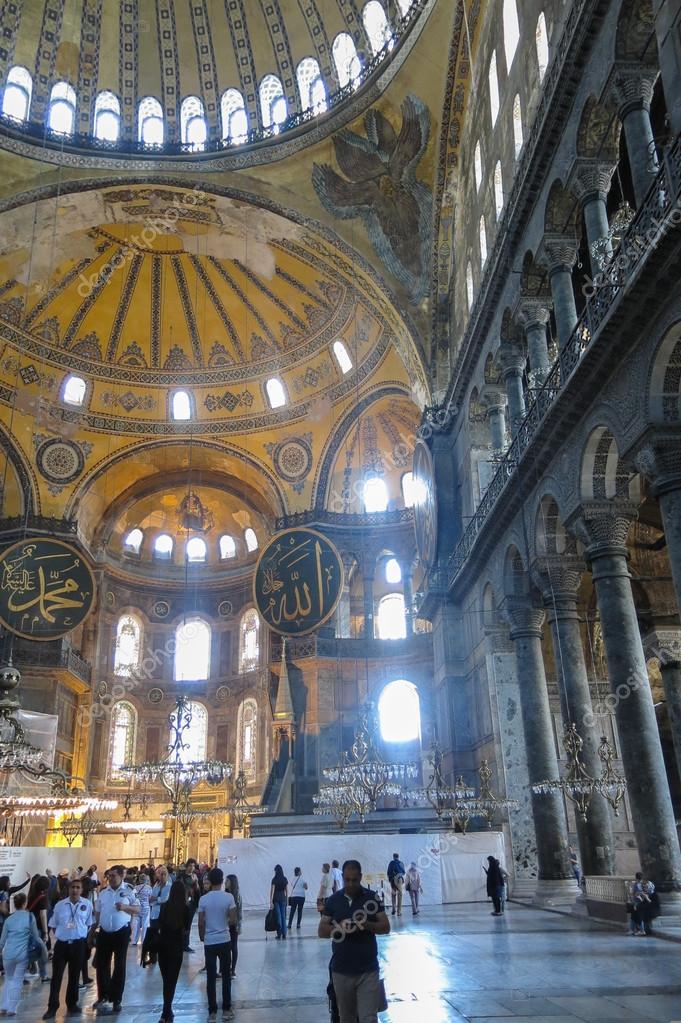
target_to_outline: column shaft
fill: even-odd
[[[492,447],[496,451],[503,451],[506,447],[506,427],[504,410],[501,406],[490,408],[489,417]]]
[[[678,41],[681,34],[681,15],[678,0],[654,0],[655,27],[660,68],[666,104],[670,119],[672,134],[676,135],[681,132],[681,46]]]
[[[660,668],[669,717],[679,777],[681,778],[681,662],[660,663]]]
[[[363,580],[363,594],[364,616],[364,635],[366,639],[374,639],[374,605],[373,582],[373,577],[365,576]]]
[[[617,699],[616,716],[621,749],[642,870],[651,878],[662,891],[677,890],[681,876],[681,857],[656,718],[624,550],[605,547],[589,553],[601,622],[611,687]]]
[[[546,324],[537,322],[527,327],[526,332],[530,369],[536,380],[545,378],[550,368],[550,361],[548,351]]]
[[[507,393],[511,432],[512,436],[516,435],[520,423],[525,413],[525,401],[522,383],[522,374],[515,372],[507,374],[505,380]]]
[[[654,487],[654,492],[658,497],[663,522],[668,554],[676,596],[677,608],[681,611],[681,480],[676,480],[667,488],[663,486]]]
[[[412,635],[414,630],[413,625],[413,604],[412,581],[411,573],[408,569],[402,568],[403,584],[403,590],[405,610],[405,623],[407,636]]]
[[[629,109],[623,117],[623,127],[625,134],[627,150],[632,176],[636,205],[640,207],[650,187],[658,168],[658,164],[649,110],[645,106],[641,105]]]
[[[567,265],[560,265],[553,268],[550,273],[550,282],[556,322],[558,343],[561,350],[567,343],[578,320],[575,302],[571,271]]]
[[[609,236],[609,224],[605,199],[600,193],[589,197],[584,203],[583,208],[592,274],[594,276],[601,272],[602,267],[600,259],[592,254],[592,245]],[[612,245],[608,242],[605,255],[612,255]]]

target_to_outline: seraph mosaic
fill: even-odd
[[[417,304],[425,297],[428,288],[432,219],[432,193],[429,187],[416,178],[416,169],[426,150],[430,131],[430,113],[423,101],[410,94],[401,105],[402,123],[398,135],[390,122],[379,110],[371,109],[364,117],[365,137],[348,130],[341,131],[333,137],[336,160],[343,177],[328,165],[314,165],[312,179],[317,195],[328,212],[341,219],[359,218],[363,221],[373,247],[390,272],[405,286],[412,301]]]

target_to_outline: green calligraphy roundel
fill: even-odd
[[[275,632],[284,636],[306,635],[322,625],[331,617],[341,596],[343,584],[343,565],[339,553],[331,542],[321,534],[309,528],[290,528],[274,536],[260,556],[254,578],[254,601],[263,621]]]
[[[95,580],[87,561],[76,548],[62,541],[44,537],[38,537],[17,542],[0,554],[0,620],[11,632],[24,638],[42,641],[59,639],[81,624],[92,610],[95,597]]]

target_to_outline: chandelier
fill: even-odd
[[[532,785],[532,791],[536,794],[547,795],[558,791],[571,800],[582,821],[586,822],[588,818],[588,809],[594,793],[602,795],[609,803],[617,816],[626,788],[626,780],[616,770],[613,764],[615,752],[611,744],[602,736],[598,751],[603,767],[600,778],[593,778],[582,761],[583,741],[573,721],[565,729],[563,744],[567,755],[567,764],[564,776],[560,778],[541,781]]]
[[[598,269],[602,272],[607,269],[614,259],[615,254],[635,216],[633,209],[627,201],[622,201],[617,208],[610,223],[608,233],[604,236],[595,240],[590,247],[591,256],[598,265]]]
[[[247,780],[244,771],[240,770],[235,780],[231,801],[225,809],[232,815],[234,827],[237,831],[242,831],[252,815],[267,813],[269,807],[262,805],[250,805],[246,794]]]
[[[431,768],[431,775],[428,784],[416,793],[420,801],[426,801],[432,806],[439,820],[449,820],[453,828],[457,828],[465,834],[472,819],[477,817],[484,818],[490,828],[495,814],[501,810],[518,809],[518,801],[495,796],[490,787],[492,772],[487,760],[482,760],[477,772],[480,780],[480,788],[479,792],[467,785],[462,776],[458,776],[453,787],[444,782],[443,771],[443,753],[438,743],[434,742],[428,757]]]

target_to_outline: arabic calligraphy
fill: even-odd
[[[254,599],[261,616],[272,629],[282,635],[304,635],[324,624],[334,612],[342,591],[343,579],[342,561],[334,546],[321,534],[306,528],[295,528],[284,531],[273,538],[262,553],[256,569],[254,584]]]
[[[36,538],[15,543],[0,555],[0,621],[12,632],[23,637],[39,640],[51,640],[62,637],[75,628],[86,618],[93,606],[95,593],[95,580],[87,563],[75,548],[64,542],[47,538]]]

